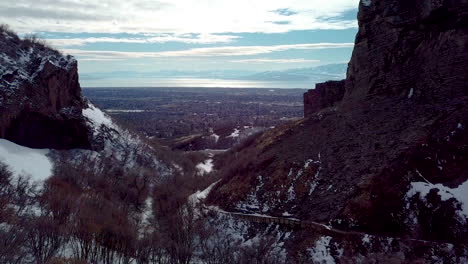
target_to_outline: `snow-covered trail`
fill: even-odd
[[[250,222],[274,224],[285,225],[290,226],[294,228],[307,229],[326,236],[332,236],[336,238],[356,239],[367,240],[371,237],[379,239],[389,239],[403,241],[407,241],[415,243],[430,244],[434,245],[437,244],[442,244],[453,245],[449,242],[432,241],[402,237],[392,237],[375,234],[370,234],[363,232],[337,229],[325,224],[317,222],[288,217],[279,217],[261,214],[248,214],[236,212],[228,212],[216,206],[209,206],[204,204],[204,201],[211,191],[220,180],[218,180],[202,191],[199,191],[190,196],[188,200],[193,205],[200,205],[202,210],[210,211],[216,213],[227,215],[234,218],[245,220]]]
[[[444,244],[451,245],[451,243],[424,240],[399,237],[390,237],[381,235],[369,234],[364,232],[340,230],[324,224],[312,221],[308,221],[291,218],[287,218],[256,214],[245,214],[233,212],[228,212],[212,206],[203,206],[204,209],[231,216],[231,217],[258,223],[266,223],[286,225],[298,228],[311,230],[325,236],[331,236],[337,238],[342,238],[364,240],[368,239],[372,237],[380,239],[390,239],[402,241],[407,241],[425,244]]]

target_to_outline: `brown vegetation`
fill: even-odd
[[[196,259],[204,263],[274,263],[264,261],[271,250],[268,242],[262,240],[250,247],[241,247],[239,241],[210,226],[209,220],[187,201],[187,197],[196,190],[197,186],[201,189],[205,188],[213,178],[203,178],[195,173],[191,174],[175,173],[173,177],[161,180],[153,172],[137,169],[129,169],[114,160],[112,156],[99,158],[84,154],[78,159],[65,153],[59,157],[52,177],[47,180],[42,188],[31,186],[24,178],[14,179],[5,164],[0,166],[0,263],[21,263],[32,258],[37,263],[129,263],[132,259],[139,263],[191,263]],[[198,161],[200,157],[190,157]]]

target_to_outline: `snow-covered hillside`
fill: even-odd
[[[407,199],[417,196],[420,200],[427,202],[429,198],[429,193],[433,192],[440,196],[441,201],[452,201],[460,220],[461,221],[466,223],[468,218],[468,180],[454,188],[447,187],[442,184],[433,184],[429,182],[412,182],[410,189],[406,195]],[[426,206],[430,207],[430,203]]]
[[[95,139],[103,143],[104,147],[102,151],[82,150],[78,149],[67,151],[73,158],[78,159],[83,155],[91,155],[97,159],[104,157],[114,156],[119,162],[124,163],[126,168],[145,167],[153,168],[164,177],[171,175],[173,169],[159,161],[156,157],[156,153],[152,153],[153,150],[136,136],[129,131],[121,128],[117,125],[104,113],[93,105],[89,103],[89,107],[83,110],[83,114],[88,120],[88,124],[93,132]],[[24,176],[29,178],[34,182],[41,183],[52,175],[54,165],[58,152],[53,149],[35,149],[19,145],[5,139],[0,139],[0,162],[6,164],[15,177]]]
[[[145,167],[153,169],[163,178],[170,176],[179,167],[176,160],[167,165],[157,158],[158,154],[152,147],[148,145],[137,135],[128,130],[123,128],[118,125],[106,114],[89,102],[88,107],[82,110],[82,114],[87,120],[87,124],[93,133],[94,143],[101,145],[102,149],[101,153],[105,156],[112,156],[124,164],[127,168],[138,167]]]
[[[6,164],[15,177],[22,176],[29,177],[32,181],[39,182],[43,181],[52,175],[53,163],[47,155],[51,150],[45,149],[33,149],[18,145],[5,139],[0,139],[0,162]]]

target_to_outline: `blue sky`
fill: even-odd
[[[124,85],[121,81],[121,71],[138,75],[164,71],[184,71],[193,72],[202,71],[237,72],[241,73],[284,70],[347,62],[350,58],[357,29],[356,17],[359,0],[214,0],[80,0],[17,0],[0,2],[0,22],[8,24],[21,34],[36,33],[58,49],[77,57],[83,86],[145,86],[149,84],[129,74]],[[104,77],[96,83],[96,78],[101,72]]]

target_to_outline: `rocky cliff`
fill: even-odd
[[[88,154],[93,156],[93,162],[99,162],[110,157],[115,165],[125,164],[126,168],[150,170],[158,175],[161,179],[171,176],[176,169],[177,162],[169,159],[162,159],[153,146],[149,146],[143,139],[133,132],[121,127],[102,111],[82,96],[79,81],[77,61],[71,56],[62,54],[50,47],[43,41],[32,37],[20,38],[5,26],[0,26],[0,138],[19,144],[18,148],[28,147],[35,148],[54,149],[48,155],[55,165],[64,163],[62,159],[64,154],[69,160],[78,160]],[[0,160],[8,161],[8,155],[0,155]],[[18,163],[12,164],[5,163],[14,169]],[[16,154],[9,151],[5,154]],[[30,163],[31,167],[37,166]]]
[[[467,209],[468,169],[466,162],[468,101],[466,80],[468,63],[468,1],[441,0],[437,1],[367,0],[360,3],[359,16],[359,31],[345,82],[323,84],[305,95],[306,119],[267,132],[238,153],[221,169],[222,179],[208,196],[208,202],[230,211],[253,213],[321,222],[345,230],[356,230],[372,234],[457,243],[468,243]]]
[[[343,80],[341,81],[329,81],[324,83],[320,83],[316,84],[316,88],[311,90],[304,94],[304,117],[307,117],[320,110],[332,106],[336,103],[341,101],[344,95],[345,89],[345,81]]]
[[[86,105],[81,95],[81,90],[78,79],[77,62],[73,57],[64,55],[33,38],[27,39],[20,39],[16,34],[4,28],[0,32],[0,137],[25,146],[36,148],[70,149],[75,148],[91,148],[91,133],[86,125],[86,121],[82,114],[82,110]]]

